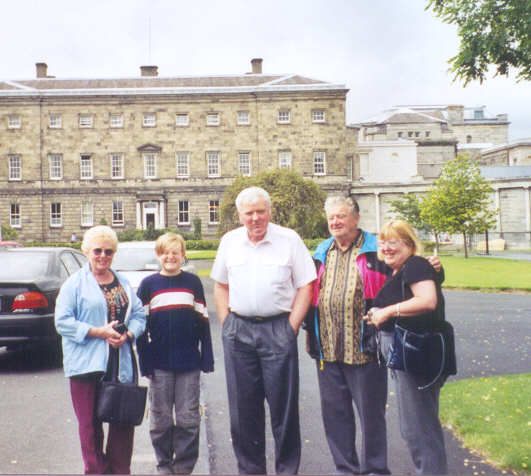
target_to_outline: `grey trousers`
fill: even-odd
[[[231,427],[232,442],[240,474],[266,474],[265,441],[265,410],[264,403],[266,399],[270,410],[272,431],[275,442],[275,469],[277,474],[297,474],[300,462],[301,447],[298,404],[299,390],[298,354],[296,336],[288,321],[287,317],[265,322],[253,322],[237,317],[231,313],[224,322],[222,331]]]
[[[322,371],[319,367],[319,361],[317,361],[317,370],[321,401],[322,416],[327,440],[338,473],[342,474],[365,473],[390,474],[387,465],[387,441],[385,411],[387,399],[387,368],[379,366],[377,362],[372,362],[362,365],[352,365],[336,362],[325,362]],[[355,444],[356,428],[353,401],[356,406],[359,417],[362,438],[361,461],[358,457]]]
[[[407,444],[415,467],[416,474],[447,474],[447,461],[445,449],[443,432],[438,415],[439,405],[440,384],[436,384],[424,390],[417,389],[425,382],[418,381],[415,376],[402,371],[391,370],[391,377],[395,381],[401,434]],[[381,342],[384,355],[386,355],[393,338],[393,333],[381,332]]]
[[[157,469],[162,473],[190,474],[193,470],[198,457],[199,447],[200,414],[199,407],[200,385],[200,370],[180,373],[155,369],[153,378],[150,383],[150,434],[157,461]]]

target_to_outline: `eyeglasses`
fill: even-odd
[[[377,243],[377,244],[379,248],[383,248],[386,246],[387,246],[391,249],[395,249],[399,247],[402,242],[398,240],[390,240],[382,241],[384,240],[379,240]]]
[[[91,251],[95,254],[93,255],[99,256],[103,253],[108,257],[113,255],[115,251],[112,249],[105,249],[99,248],[95,248]]]

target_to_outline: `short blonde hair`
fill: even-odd
[[[423,247],[410,224],[403,220],[392,220],[385,224],[379,232],[378,239],[382,241],[393,239],[402,241],[411,251],[411,255],[422,255]],[[380,249],[378,249],[378,258],[383,261],[383,256]]]
[[[186,249],[185,241],[180,234],[176,234],[172,232],[167,232],[158,238],[155,243],[155,251],[158,257],[159,256],[166,252],[169,249],[180,245],[182,255],[185,255]]]
[[[97,240],[103,240],[111,242],[112,249],[116,252],[118,245],[118,240],[116,232],[108,226],[104,225],[99,225],[91,228],[84,233],[83,240],[81,245],[81,249],[86,256],[91,250],[93,242]]]

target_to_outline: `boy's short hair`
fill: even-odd
[[[172,232],[167,232],[158,238],[155,243],[155,251],[158,257],[170,248],[177,246],[180,246],[183,255],[185,254],[186,250],[185,240],[183,238],[180,234],[176,234]]]

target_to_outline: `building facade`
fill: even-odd
[[[156,66],[141,67],[141,77],[120,79],[58,79],[48,76],[46,64],[37,63],[37,79],[16,81],[0,81],[0,221],[16,229],[21,240],[68,241],[73,234],[81,236],[84,230],[96,224],[107,223],[118,231],[130,228],[171,228],[191,232],[194,219],[200,218],[204,237],[215,237],[219,220],[218,208],[225,188],[238,175],[253,175],[268,169],[289,167],[314,180],[327,192],[346,190],[357,136],[354,131],[346,127],[345,114],[346,89],[344,85],[328,83],[296,75],[271,75],[262,73],[262,60],[254,59],[251,73],[229,76],[159,78]]]

